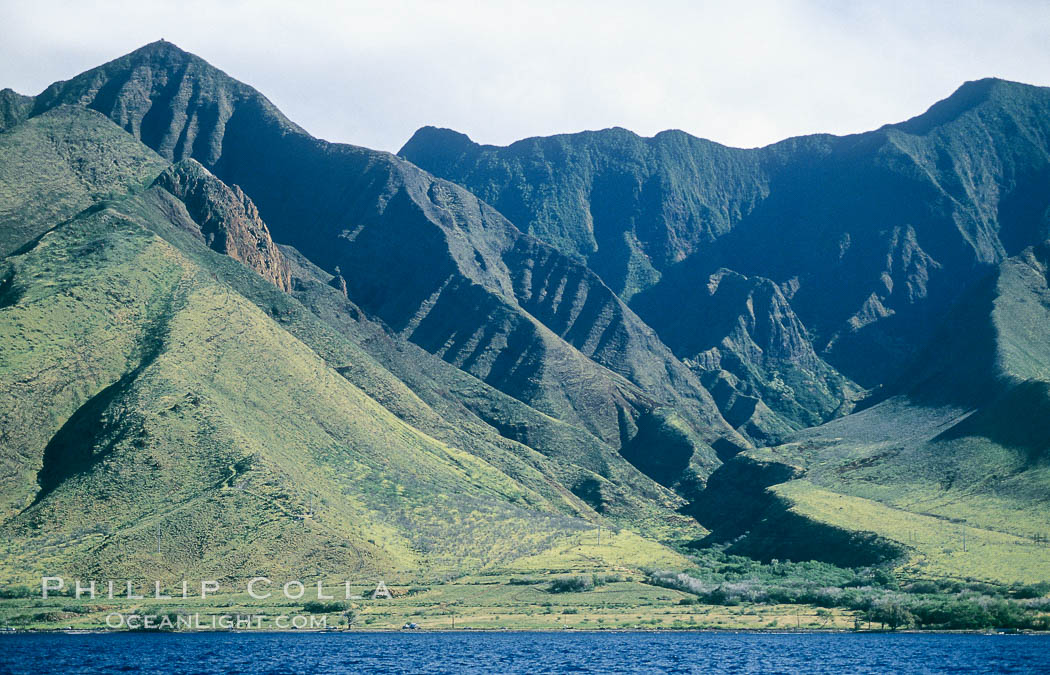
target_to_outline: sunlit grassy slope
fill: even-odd
[[[54,225],[103,198],[123,195],[130,189],[144,186],[153,180],[167,164],[163,159],[98,113],[78,107],[61,106],[26,121],[0,135],[0,256],[8,254]]]
[[[408,570],[451,558],[454,571],[482,568],[542,553],[590,524],[565,515],[545,498],[478,457],[430,437],[396,418],[253,304],[129,216],[135,209],[102,208],[53,230],[28,252],[9,258],[9,278],[18,300],[1,309],[3,383],[0,399],[7,448],[4,493],[9,520],[5,573],[40,573],[52,564],[83,573],[180,575],[190,573],[232,575],[286,569],[290,574],[339,569]],[[639,539],[626,554],[638,564],[652,556],[657,545]]]
[[[962,578],[971,578],[1008,583],[1036,583],[1050,579],[1050,545],[1008,532],[970,524],[981,519],[961,519],[957,522],[943,517],[924,515],[869,499],[823,489],[803,480],[776,485],[772,491],[790,502],[795,511],[812,519],[846,529],[862,528],[906,545],[910,555],[900,570],[910,576]],[[1037,525],[1034,519],[1007,520],[1000,509],[998,522],[1007,526]],[[983,508],[993,509],[1001,505],[984,502]]]

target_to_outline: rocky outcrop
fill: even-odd
[[[153,184],[166,190],[184,203],[197,228],[193,233],[204,241],[211,248],[243,263],[282,290],[291,291],[290,271],[253,202],[235,185],[231,187],[216,178],[195,160],[187,159],[177,163],[160,175]]]

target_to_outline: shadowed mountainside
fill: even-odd
[[[1050,351],[1045,329],[1050,325],[1050,243],[1044,242],[1000,263],[951,309],[937,333],[934,344],[918,356],[909,373],[861,410],[834,422],[798,433],[782,446],[742,453],[715,472],[694,507],[700,520],[713,528],[713,539],[740,539],[733,545],[740,552],[767,557],[812,556],[809,533],[822,527],[869,535],[863,547],[873,559],[903,557],[914,574],[944,574],[1010,581],[1045,578],[1048,571],[1042,538],[1050,527],[1046,509],[1050,494]],[[842,549],[828,546],[822,559],[838,560]]]
[[[680,358],[692,358],[697,329],[721,320],[700,290],[721,268],[774,282],[806,329],[816,354],[845,376],[831,375],[848,392],[847,377],[868,388],[891,382],[927,343],[947,310],[987,269],[1050,235],[1050,90],[998,80],[972,81],[916,119],[847,137],[806,136],[751,150],[729,148],[673,130],[645,139],[621,129],[522,140],[507,147],[482,146],[451,130],[421,128],[399,154],[437,175],[460,183],[494,206],[518,226],[588,264],[649,323]],[[829,419],[827,401],[810,401],[807,415]],[[773,398],[763,401],[790,421],[800,416]],[[802,365],[793,355],[780,360],[788,368]]]

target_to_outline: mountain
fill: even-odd
[[[970,83],[919,117],[864,134],[797,138],[754,150],[738,150],[671,131],[646,140],[620,128],[484,147],[455,132],[425,127],[396,155],[313,138],[253,88],[162,40],[30,96],[0,91],[0,525],[6,545],[0,577],[9,581],[48,571],[131,577],[371,574],[454,576],[481,572],[688,564],[666,545],[719,546],[760,559],[818,559],[849,566],[894,565],[908,574],[1028,583],[1050,577],[1039,547],[1050,478],[1045,425],[1050,378],[1048,260],[1050,161],[1047,89],[993,80]],[[604,527],[601,547],[583,543]]]
[[[261,94],[171,44],[159,42],[49,88],[33,100],[32,115],[60,105],[82,105],[102,113],[170,161],[193,158],[226,183],[237,186],[254,201],[277,242],[291,245],[326,272],[343,269],[349,301],[400,335],[540,412],[585,429],[604,443],[620,449],[635,438],[639,419],[667,406],[688,423],[699,442],[690,456],[688,483],[699,483],[719,462],[709,444],[724,442],[746,448],[750,443],[725,422],[704,386],[632,311],[589,270],[515,228],[495,210],[460,187],[435,178],[395,155],[314,139],[283,116]]]
[[[692,358],[695,328],[718,320],[702,290],[721,269],[776,283],[807,334],[817,356],[831,366],[819,368],[839,383],[838,401],[848,404],[857,381],[864,389],[892,382],[931,338],[945,312],[987,269],[1050,235],[1050,213],[1046,187],[1050,178],[1050,90],[992,79],[968,83],[914,120],[843,138],[824,135],[795,138],[759,149],[733,149],[673,130],[645,139],[621,129],[522,140],[507,147],[481,146],[458,132],[421,128],[398,154],[436,174],[461,184],[492,204],[522,229],[585,262],[649,324],[680,359]],[[830,420],[838,407],[824,400],[805,405],[808,415]],[[764,403],[788,421],[801,419],[789,409],[763,398]],[[800,364],[789,358],[780,360],[787,369]]]
[[[51,569],[78,574],[246,576],[256,573],[409,573],[464,570],[519,564],[540,553],[572,565],[567,545],[605,516],[643,530],[679,536],[699,527],[673,512],[683,501],[651,481],[591,435],[540,414],[463,373],[458,386],[495,409],[491,417],[517,421],[536,446],[550,453],[571,445],[578,453],[550,457],[504,437],[446,393],[436,411],[350,338],[385,337],[384,356],[396,355],[396,338],[364,324],[348,337],[285,292],[295,270],[297,286],[307,285],[298,251],[276,248],[250,197],[225,184],[192,159],[168,164],[125,134],[157,175],[134,189],[80,210],[72,200],[46,231],[19,245],[0,270],[0,394],[3,530],[13,549],[4,561],[3,576],[19,579]],[[42,142],[71,151],[84,135],[102,139],[121,130],[105,117],[82,107],[62,106],[46,111],[4,133],[18,134],[20,151],[3,155],[2,164],[25,165]],[[675,559],[674,553],[623,530],[610,554],[636,562]],[[435,387],[444,363],[421,351],[396,363],[402,372],[425,367]],[[124,171],[112,184],[123,185],[141,166],[117,162],[125,149],[100,146],[100,163]],[[31,211],[33,195],[3,193],[10,211]]]

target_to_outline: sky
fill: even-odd
[[[451,127],[482,143],[506,144],[525,137],[620,126],[647,136],[672,127],[732,146],[753,147],[812,132],[854,133],[915,116],[968,80],[991,76],[1050,86],[1050,2],[1045,0],[909,1],[790,0],[745,2],[580,0],[508,2],[384,0],[380,1],[260,0],[0,1],[0,85],[29,95],[159,38],[167,39],[260,90],[294,121],[318,137],[390,151],[397,151],[419,126]]]

